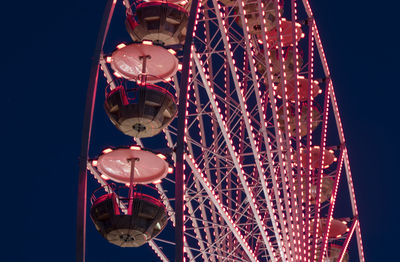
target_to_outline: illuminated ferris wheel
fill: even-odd
[[[90,79],[83,132],[78,205],[77,261],[85,261],[85,218],[88,213],[98,232],[111,245],[140,248],[149,245],[162,261],[310,261],[315,262],[364,261],[363,249],[357,207],[346,145],[330,73],[314,17],[307,0],[257,0],[125,1],[108,0],[100,30]],[[91,126],[99,69],[104,74],[107,85],[97,87],[105,93],[104,111],[116,128],[112,131],[132,137],[132,143],[123,147],[106,148],[101,152],[89,152]],[[114,8],[126,8],[125,26],[130,35],[112,50],[103,50]],[[99,183],[99,189],[88,195],[86,188],[86,174],[92,183]],[[86,196],[90,196],[90,211],[86,212]],[[175,232],[175,236],[165,232],[168,227]],[[349,259],[349,246],[354,248]]]

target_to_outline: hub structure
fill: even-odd
[[[82,139],[78,197],[77,236],[77,261],[85,261],[86,217],[89,213],[95,228],[108,244],[132,249],[133,253],[149,245],[161,261],[210,261],[321,262],[364,261],[360,224],[347,148],[333,85],[333,77],[328,66],[315,19],[308,0],[170,0],[119,0],[108,0],[101,24],[89,84]],[[104,111],[115,128],[106,131],[131,140],[129,144],[104,147],[102,153],[89,150],[95,98],[99,89],[104,91]],[[127,29],[124,38],[111,40],[118,46],[109,48],[110,24],[116,7],[126,11],[121,24],[112,24]],[[87,182],[100,187],[92,194],[90,207],[86,208]]]

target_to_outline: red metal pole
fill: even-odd
[[[184,234],[184,179],[183,181],[184,171],[183,169],[184,161],[183,157],[185,148],[184,139],[185,133],[187,90],[189,74],[191,48],[195,22],[198,10],[198,0],[193,0],[191,3],[189,18],[183,53],[182,71],[179,89],[180,89],[179,99],[178,114],[177,146],[176,151],[175,183],[175,240],[176,244],[175,249],[175,262],[184,262],[184,248],[183,244]]]
[[[87,202],[87,164],[93,116],[99,69],[99,61],[108,29],[115,5],[116,0],[108,0],[106,5],[97,39],[96,46],[92,62],[86,99],[86,103],[85,107],[81,143],[81,151],[79,159],[79,173],[78,182],[77,205],[76,243],[76,262],[84,262],[85,260],[86,224]]]
[[[136,161],[139,161],[139,158],[132,158],[127,160],[131,163],[130,178],[129,190],[128,205],[128,215],[132,215],[132,211],[134,194],[134,181],[135,165]]]

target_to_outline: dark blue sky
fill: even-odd
[[[105,1],[75,1],[62,2],[48,1],[8,1],[2,4],[1,29],[1,79],[2,97],[1,107],[3,119],[2,128],[2,141],[3,209],[1,217],[3,237],[0,256],[0,261],[73,261],[75,257],[75,226],[78,161],[83,112],[91,59]],[[381,5],[374,1],[323,1],[309,0],[314,12],[330,67],[346,136],[357,197],[366,256],[367,261],[394,261],[397,256],[399,229],[398,195],[400,178],[397,166],[399,154],[398,126],[399,116],[399,57],[397,37],[398,27],[398,7],[389,4]],[[148,247],[138,249],[104,248],[104,243],[95,232],[90,220],[88,220],[88,252],[87,261],[152,261],[154,256]],[[94,141],[107,141],[102,144],[94,144],[92,152],[99,152],[101,148],[112,144],[116,130],[109,128],[110,124],[103,113],[98,113],[94,128]],[[101,131],[103,124],[108,126],[110,133]],[[101,101],[95,110],[102,110]],[[123,39],[112,40],[129,40],[127,33]]]

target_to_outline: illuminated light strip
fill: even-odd
[[[351,239],[353,234],[359,223],[358,218],[355,218],[348,234],[345,241],[340,254],[337,261],[339,262],[343,262],[342,261],[346,252]]]
[[[251,50],[250,36],[248,30],[247,22],[245,18],[244,2],[239,3],[239,12],[241,15],[242,24],[245,25],[243,29],[245,36],[246,49],[250,63],[249,63],[251,72],[252,80],[254,86],[258,109],[259,114],[261,123],[261,129],[263,133],[264,137],[264,142],[266,143],[267,153],[270,157],[270,145],[267,144],[268,139],[266,133],[266,124],[264,116],[264,109],[262,112],[261,93],[259,90],[259,86],[257,77],[255,73],[253,54]],[[243,105],[244,100],[242,92],[241,93],[239,89],[237,92],[241,103],[242,111],[247,113],[247,114],[244,114],[244,120],[246,124],[247,132],[249,136],[250,142],[252,146],[257,166],[257,170],[259,174],[265,197],[266,197],[269,211],[271,219],[274,220],[275,213],[273,209],[269,195],[269,191],[266,187],[266,180],[263,175],[265,172],[261,167],[259,163],[261,162],[259,155],[257,154],[258,150],[255,148],[255,144],[252,129],[249,125],[249,115],[248,117],[247,106]],[[276,240],[277,240],[282,257],[284,257],[284,253],[283,249],[279,240],[279,236],[276,236]],[[260,3],[259,6],[259,13],[262,13],[264,11]],[[286,210],[290,214],[290,209],[288,208],[287,199],[285,199],[287,206]],[[273,163],[271,158],[270,165],[270,169],[273,170]],[[294,235],[289,227],[289,235]],[[286,189],[285,181],[283,187],[285,191]],[[262,21],[263,25],[265,28],[265,21]],[[268,65],[267,72],[268,70],[270,74],[270,69]],[[287,193],[284,193],[284,197],[286,197]],[[271,223],[276,224],[276,222],[274,221]],[[234,72],[236,69],[234,66]],[[291,217],[289,214],[287,217]],[[238,88],[238,85],[235,86]],[[262,15],[259,17],[263,17]]]
[[[200,245],[200,250],[199,250],[202,255],[203,262],[204,261],[209,261],[208,258],[207,254],[205,251],[206,249],[203,242],[201,233],[199,229],[200,228],[198,224],[196,219],[191,219],[191,220],[193,224],[193,228],[195,232],[198,241],[199,247]],[[190,201],[186,201],[186,205],[190,214],[194,214],[193,207]],[[209,253],[213,253],[211,249]],[[191,216],[188,217],[191,218]],[[190,248],[189,246],[188,249]],[[193,260],[192,258],[191,261]]]
[[[261,234],[264,234],[265,244],[270,244],[268,238],[266,234],[266,226],[262,223],[259,212],[258,208],[256,207],[252,192],[250,191],[248,183],[246,178],[242,169],[242,165],[237,161],[238,155],[235,151],[233,144],[230,138],[230,135],[227,131],[226,125],[220,113],[220,110],[217,105],[215,96],[207,80],[204,72],[204,68],[201,63],[196,53],[192,49],[192,54],[206,90],[208,96],[222,133],[225,139],[228,150],[230,154],[236,170],[238,174],[245,193],[248,201],[250,205],[255,218],[259,227]]]
[[[208,257],[204,251],[205,249],[203,243],[202,234],[201,236],[200,231],[195,229],[195,234],[196,232],[198,242],[201,249],[203,260],[208,261]],[[164,131],[167,141],[168,146],[170,147],[174,147],[174,143],[173,143],[171,135],[167,127]],[[211,246],[211,239],[209,230],[207,225],[204,224],[204,221],[202,221],[204,226],[205,226],[206,236],[207,240]],[[190,248],[185,240],[185,251],[186,252],[187,252],[189,257],[193,257],[193,255],[191,255]],[[177,81],[177,79],[176,75],[174,76],[175,82],[175,88],[178,93],[179,91],[179,81]],[[193,209],[191,204],[188,200],[185,205],[187,205],[189,210]],[[190,96],[189,92],[191,86],[189,83],[188,88],[188,100],[186,101],[189,101]],[[201,209],[202,215],[207,213],[205,213],[204,207],[201,207]],[[173,159],[175,163],[176,160],[176,156],[174,152],[173,154]],[[187,82],[191,82],[190,74],[191,76],[191,70],[189,73],[189,81]],[[192,224],[197,224],[197,221],[196,221],[192,219],[190,220],[194,223]],[[188,145],[190,145],[190,141],[191,140],[187,141]],[[175,217],[173,221],[174,223],[175,221]]]
[[[308,116],[307,121],[307,131],[306,154],[306,162],[307,164],[305,168],[306,172],[306,218],[305,222],[306,226],[306,234],[305,238],[310,240],[311,236],[311,223],[311,188],[312,190],[311,181],[312,173],[313,173],[311,164],[312,162],[311,152],[312,140],[312,121],[313,109],[312,111],[313,103],[313,90],[311,87],[311,82],[313,78],[313,60],[314,50],[313,46],[314,40],[314,36],[312,28],[312,24],[310,27],[310,23],[313,24],[314,22],[313,17],[308,20],[309,31],[308,38],[309,36],[308,49],[308,90],[307,107],[308,105],[307,112]],[[312,261],[312,253],[310,253],[310,245],[307,245],[306,248],[305,259],[308,261]]]
[[[339,135],[339,138],[341,143],[345,143],[345,140],[343,128],[341,121],[340,115],[339,113],[338,106],[335,94],[333,87],[330,90],[330,94],[333,106],[333,110],[335,118],[338,131]]]
[[[232,177],[232,172],[228,172],[226,179],[226,189],[228,192],[226,196],[227,200],[226,206],[228,207],[228,212],[229,216],[234,217],[234,221],[239,221],[239,212],[240,208],[238,204],[239,203],[237,192],[236,197],[237,203],[232,198],[233,193],[231,189],[234,183]],[[225,115],[227,119],[229,119],[236,114],[233,112],[232,114],[230,105],[232,101],[230,86],[230,72],[227,68],[228,61],[224,61],[222,73],[224,73],[224,83],[225,95],[224,100],[226,104],[225,111]],[[230,235],[228,240],[226,244],[226,250],[234,250],[234,240],[231,235]],[[217,123],[212,120],[213,137],[217,137]],[[218,158],[215,158],[217,167],[221,164]],[[233,211],[233,203],[237,211],[233,214],[232,209]],[[217,169],[217,176],[220,177],[220,171],[221,170]],[[224,149],[227,155],[228,154],[226,145]],[[212,68],[210,65],[210,73],[212,73]],[[232,123],[226,123],[231,127]],[[209,25],[207,20],[207,24],[209,28]],[[239,252],[235,252],[236,255]],[[212,60],[210,64],[212,65]],[[238,185],[240,182],[238,180]],[[211,84],[213,85],[213,81]],[[231,118],[234,119],[234,117]]]
[[[196,95],[195,94],[196,101],[195,101],[197,113],[198,113],[197,118],[199,122],[198,126],[198,130],[200,130],[200,135],[201,139],[200,144],[202,145],[201,150],[202,150],[205,162],[205,166],[208,167],[208,159],[207,155],[204,151],[204,148],[206,148],[206,144],[205,131],[202,117],[199,113],[203,110],[200,108],[201,104],[199,100],[199,95],[196,81],[193,81],[192,85]],[[213,247],[213,243],[208,223],[207,215],[205,209],[201,205],[201,214],[204,219],[202,221],[205,228],[207,241],[210,252],[210,259],[215,262],[215,251]],[[214,223],[219,224],[216,220],[216,216],[214,206],[212,206],[212,219]],[[196,19],[194,32],[196,31],[198,24],[200,12],[198,12]],[[191,61],[191,65],[192,69],[190,71],[193,79],[197,78],[193,75],[193,70],[195,70],[195,66]],[[191,144],[188,143],[189,149],[192,156],[194,156]],[[217,231],[218,236],[219,235],[219,231],[217,227],[213,232],[215,237],[218,237],[215,235]],[[198,181],[195,181],[195,185],[200,191],[200,186]],[[211,175],[207,167],[207,176],[210,180]],[[221,256],[220,249],[221,248],[217,248],[217,252],[219,256]],[[200,196],[200,202],[202,202],[202,198]],[[188,96],[188,101],[190,100],[190,96]],[[187,137],[189,134],[187,130]],[[189,112],[186,113],[189,115]],[[207,30],[207,34],[209,33]],[[187,108],[188,111],[188,105]]]
[[[262,38],[266,41],[262,41],[264,57],[266,62],[266,68],[268,84],[269,88],[268,88],[271,106],[272,113],[273,115],[277,146],[279,162],[281,174],[284,178],[283,169],[284,171],[283,158],[283,148],[281,144],[280,132],[277,121],[277,109],[275,96],[274,92],[273,77],[271,73],[271,61],[269,58],[269,46],[267,40],[268,40],[266,32],[267,32],[266,23],[264,17],[261,21],[261,30]],[[271,174],[276,202],[278,209],[279,219],[281,224],[284,229],[285,236],[282,236],[286,247],[284,251],[281,252],[282,259],[288,259],[286,252],[289,252],[290,248],[286,237],[288,235],[288,231],[285,223],[286,223],[282,209],[280,195],[276,181],[277,181],[277,177],[275,173],[273,166],[271,169]],[[263,5],[260,0],[257,1],[260,13],[263,9]],[[270,163],[272,163],[273,154],[269,151],[268,156]],[[270,142],[270,138],[264,138],[265,142],[267,141]],[[278,230],[274,228],[275,234],[278,234]],[[270,145],[266,145],[267,151]],[[277,242],[279,239],[277,236]]]
[[[318,30],[316,25],[314,22],[313,29],[316,40],[316,42],[321,61],[324,71],[326,77],[330,77],[330,73],[326,58],[322,45],[322,44]],[[313,15],[310,4],[309,4],[308,0],[302,0],[306,12],[309,18],[311,18],[314,16]]]
[[[149,245],[152,249],[158,256],[161,260],[165,262],[169,262],[169,261],[165,255],[158,246],[153,240],[150,240],[148,243]]]
[[[197,221],[190,216],[189,217],[195,226],[195,232],[197,236],[198,243],[201,249],[200,251],[204,260],[208,261],[208,258],[205,251],[206,250],[203,244],[203,240],[200,231],[198,230]],[[190,67],[192,67],[192,59],[190,59],[189,64],[189,76],[186,96],[186,116],[188,116],[188,111],[190,98],[191,80],[192,71],[191,71]],[[185,135],[184,140],[187,144],[191,146],[192,145],[188,143],[188,141],[187,137],[189,137],[188,128],[188,118],[186,118],[185,121],[185,129],[184,133]],[[186,195],[184,195],[184,211],[185,209],[185,205],[188,205],[189,210],[193,209],[190,202],[186,200]],[[196,30],[198,18],[199,18],[199,12],[197,12],[194,26],[193,37],[194,35]],[[183,180],[184,186],[184,191],[185,193],[186,183],[186,179],[185,170],[183,174],[184,176]],[[211,237],[207,237],[210,235],[206,235],[206,238],[208,242],[209,246],[210,246]],[[185,252],[190,251],[189,247],[189,245],[187,249],[185,246],[184,250]],[[183,221],[185,221],[185,213],[183,213]],[[185,234],[185,230],[186,226],[184,224],[184,234]],[[186,243],[186,236],[184,235],[184,240]],[[201,8],[201,4],[200,2],[198,8]],[[184,165],[183,168],[186,169],[186,165]],[[211,248],[211,252],[213,253],[213,251]],[[192,56],[191,53],[190,56]],[[193,48],[192,46],[191,49]],[[185,155],[184,158],[185,160]]]
[[[317,27],[315,23],[314,22],[313,29],[314,33],[316,41],[316,42],[320,56],[322,64],[326,66],[323,66],[324,72],[327,75],[325,76],[330,76],[330,72],[328,66],[327,67],[327,62],[326,57],[324,51],[322,47],[322,45],[319,33],[317,29]]]
[[[329,111],[329,94],[330,94],[329,90],[331,87],[331,80],[327,79],[325,91],[323,120],[322,127],[321,139],[320,144],[320,154],[319,161],[320,161],[318,169],[318,178],[315,205],[314,210],[314,243],[312,247],[313,260],[315,261],[317,258],[316,250],[317,246],[317,237],[319,232],[320,227],[316,225],[320,218],[321,204],[320,199],[321,201],[321,196],[323,176],[323,172],[325,157],[325,152],[326,140],[327,130]]]
[[[330,75],[329,69],[324,52],[323,48],[318,31],[317,27],[315,23],[313,28],[316,36],[316,40],[317,46],[320,56],[323,68],[326,76]],[[331,94],[332,103],[334,104],[333,108],[341,143],[344,143],[345,140],[338,110],[336,99],[333,88],[331,88]],[[363,250],[362,240],[361,235],[359,223],[358,222],[357,231],[357,240],[358,250],[360,261],[365,261]],[[309,17],[312,17],[312,13],[311,8],[307,0],[303,0],[304,6],[306,7],[306,11]],[[357,210],[357,207],[355,201],[355,196],[353,193],[351,198],[352,204],[353,212]],[[349,186],[353,187],[352,183],[351,174],[346,170],[347,179],[350,185]],[[347,149],[346,151],[345,160],[347,153]],[[349,171],[349,164],[345,164],[348,166]],[[348,160],[344,162],[347,163]],[[354,193],[354,187],[353,190]]]
[[[213,125],[217,124],[213,121],[212,122],[213,122]],[[215,131],[214,130],[214,132],[215,132]],[[215,142],[215,139],[214,140]],[[229,173],[230,175],[230,172]]]
[[[344,157],[343,159],[344,151],[344,146],[342,143],[341,147],[340,152],[337,169],[336,171],[335,184],[333,188],[332,194],[331,196],[329,209],[328,213],[326,226],[324,232],[324,236],[322,242],[322,249],[320,253],[319,262],[323,262],[325,252],[326,252],[328,241],[328,236],[330,229],[331,223],[333,219],[333,214],[336,202],[336,199],[342,170]]]
[[[344,160],[347,179],[350,195],[350,199],[352,204],[353,216],[358,219],[358,211],[355,194],[352,178],[349,160],[348,156],[347,147],[344,151]],[[361,230],[359,223],[358,224],[356,230],[357,231],[356,238],[357,236],[357,241],[359,257],[360,261],[364,262],[365,260],[363,249]]]
[[[169,201],[161,184],[157,184],[156,187],[159,191],[161,198],[162,201],[166,207],[168,214],[172,222],[174,227],[175,227],[175,216],[172,215],[175,213],[175,212]],[[140,138],[134,138],[135,142],[141,147],[133,146],[131,146],[131,149],[136,150],[137,150],[137,148],[143,147],[143,144]],[[189,257],[193,257],[193,256],[190,251],[191,250],[187,250],[188,255]],[[152,248],[155,252],[162,251],[158,248],[159,249],[154,249],[152,246]],[[170,260],[167,259],[167,260],[163,260],[163,258],[159,255],[162,260],[166,262]],[[187,246],[188,245],[185,240],[183,245]],[[166,256],[162,254],[165,259],[166,259]],[[151,243],[154,245],[155,245],[155,243]]]
[[[98,182],[100,185],[104,186],[104,190],[108,193],[114,193],[112,189],[109,187],[107,187],[108,183],[104,181],[100,174],[92,165],[89,160],[89,162],[87,162],[87,166],[89,171],[94,177]],[[166,256],[153,240],[149,240],[148,243],[159,258],[164,262],[169,262],[169,261]],[[118,200],[118,204],[122,211],[125,213],[127,212],[127,208],[119,201]]]
[[[295,95],[295,119],[296,127],[295,131],[296,147],[297,151],[295,155],[297,159],[297,185],[296,184],[297,190],[295,197],[299,197],[300,203],[305,199],[304,194],[304,190],[302,190],[303,185],[301,179],[302,181],[302,172],[300,156],[300,150],[302,147],[301,143],[300,130],[300,120],[301,122],[300,113],[300,88],[297,81],[298,77],[299,69],[298,58],[298,51],[296,37],[298,28],[295,26],[297,19],[297,5],[296,0],[291,0],[291,12],[292,28],[293,48],[294,69]],[[304,220],[304,209],[303,205],[299,204],[296,211],[297,213],[297,234],[298,261],[303,261],[303,253],[306,249],[307,241],[304,232],[304,228],[301,224]],[[290,147],[291,152],[293,147]],[[294,187],[291,185],[292,189]],[[296,182],[294,179],[293,182]],[[299,232],[302,230],[302,233]]]
[[[244,74],[241,78],[239,73],[233,75],[237,76],[234,81],[236,93],[240,92],[242,97],[238,96],[238,99],[244,103],[244,97],[246,93],[249,90],[248,81],[245,80],[247,75],[249,74],[248,68],[249,60],[245,55],[243,63],[244,70],[240,70],[244,72]],[[238,155],[239,153],[239,162],[244,163],[246,157],[244,154],[247,148],[245,145],[245,139],[247,127],[250,123],[245,121],[243,117],[243,109],[241,109],[242,114],[237,122],[240,123],[238,132],[239,144]],[[240,222],[244,225],[244,230],[247,234],[246,238],[247,242],[252,242],[252,231],[254,232],[255,227],[251,231],[251,226],[254,226],[254,217],[248,217],[243,221],[242,217],[238,217],[235,221],[242,221],[244,222]],[[263,235],[260,234],[256,242],[257,244],[264,243]],[[227,63],[224,64],[230,64],[232,61],[234,66],[235,71],[240,69],[236,65],[235,60],[229,61],[227,58]],[[250,174],[259,174],[256,169],[258,168],[253,166],[252,171],[248,172]],[[254,147],[252,146],[251,154],[254,159],[258,159],[253,155],[259,150],[253,150]],[[244,83],[238,89],[235,80],[239,83]],[[245,111],[248,117],[250,117],[246,105]],[[258,194],[254,194],[254,200],[257,205],[256,201]],[[231,56],[233,59],[233,53],[234,52],[230,51]],[[228,34],[229,30],[227,29],[224,31]],[[265,253],[266,257],[268,254],[268,249]],[[254,251],[257,252],[257,248],[253,248]],[[227,21],[226,15],[224,17],[225,21]],[[248,205],[247,208],[243,210],[248,210]],[[249,38],[244,37],[245,40]],[[226,69],[229,73],[230,70]],[[229,65],[229,69],[232,67]],[[231,37],[227,39],[232,39]],[[253,189],[252,193],[255,191]],[[261,221],[264,222],[264,220]]]
[[[213,242],[209,228],[210,227],[211,227],[208,223],[207,214],[205,209],[203,205],[200,205],[199,210],[200,208],[201,214],[201,215],[203,219],[201,220],[203,224],[204,230],[206,233],[206,242],[208,245],[209,252],[211,257],[210,260],[215,261],[214,255]],[[194,180],[196,189],[197,189],[200,193],[201,189],[199,182],[196,180]],[[216,218],[214,218],[216,214],[215,213],[214,207],[213,206],[211,207],[212,211],[211,212],[214,220],[216,221]],[[199,203],[203,203],[204,202],[203,197],[199,195],[198,197],[198,201]],[[203,252],[207,249],[203,247]],[[190,209],[189,207],[189,211],[190,213]]]
[[[278,242],[278,248],[281,240],[282,242],[282,239],[276,239],[277,244]],[[266,220],[270,218],[266,216],[268,215],[265,215],[264,220]],[[259,143],[259,149],[261,152],[261,143]],[[284,255],[283,253],[281,259],[285,256]]]
[[[246,45],[246,49],[248,57],[251,62],[249,63],[251,71],[252,80],[254,88],[254,93],[256,98],[257,104],[260,120],[260,125],[264,138],[265,145],[267,150],[267,154],[269,158],[269,166],[273,175],[273,161],[270,154],[271,149],[269,144],[267,143],[268,139],[266,129],[266,123],[264,113],[264,107],[262,106],[263,102],[261,98],[261,93],[259,89],[258,76],[254,73],[258,70],[254,67],[255,61],[253,58],[253,52],[251,51],[252,45],[249,39],[252,37],[248,34],[249,29],[247,25],[247,20],[245,17],[246,10],[244,10],[244,2],[240,1],[239,8],[239,12],[241,16],[241,21],[243,25],[243,29],[244,33],[247,37],[244,38]],[[266,180],[263,175],[260,177],[263,188],[264,193],[268,191],[265,190]],[[283,249],[279,240],[279,238],[277,235],[277,240],[281,255],[283,258]],[[259,4],[259,13],[264,12]],[[273,217],[275,211],[269,216]],[[264,21],[261,22],[264,23]],[[259,149],[256,150],[259,151]]]
[[[207,214],[203,204],[200,204],[199,207],[201,213],[202,221],[206,235],[206,243],[208,243],[208,248],[210,251],[210,255],[212,261],[215,261],[215,257],[211,255],[212,254],[214,254],[214,249],[212,247],[213,244],[211,234],[209,229],[208,220]],[[186,137],[189,137],[187,144],[188,146],[189,153],[194,160],[194,155],[191,140],[188,132],[185,133],[187,133]],[[203,241],[199,241],[200,248],[203,253],[203,259],[207,260],[208,262],[208,258],[205,252],[206,248],[204,246]],[[199,182],[200,181],[194,180],[196,189],[197,189],[200,193],[201,189]],[[194,215],[192,206],[191,205],[190,201],[187,201],[187,204],[189,204],[189,213]],[[199,240],[200,239],[202,239],[200,232],[197,225],[197,232],[196,229],[196,225],[194,230],[198,233]],[[203,198],[200,194],[198,197],[199,201],[197,202],[202,203],[204,202]],[[196,219],[191,219],[193,224],[197,224],[197,223]],[[215,212],[211,212],[214,220],[216,215]],[[207,156],[206,155],[202,149],[205,158]],[[211,209],[215,208],[212,205]]]
[[[295,25],[297,18],[297,5],[296,0],[291,0],[292,21],[293,29],[292,27],[293,47],[293,58],[295,62],[294,64],[295,88],[295,118],[296,128],[295,132],[296,140],[296,154],[295,154],[297,162],[297,195],[302,203],[303,199],[305,199],[302,181],[302,174],[303,172],[301,167],[300,150],[302,147],[301,143],[300,130],[300,120],[301,122],[300,113],[300,92],[298,82],[297,82],[299,70],[298,58],[298,51],[296,37],[298,28]],[[303,261],[304,250],[305,251],[307,247],[307,239],[305,235],[305,227],[299,224],[304,223],[305,217],[303,204],[296,206],[299,208],[297,209],[298,215],[297,217],[298,221],[297,227],[298,245],[298,260]],[[301,229],[302,233],[299,233]],[[292,147],[289,148],[292,149]]]
[[[201,9],[201,2],[195,0],[191,2],[190,13],[187,27],[188,31],[185,38],[185,44],[183,50],[183,61],[182,63],[184,67],[182,72],[181,85],[182,90],[180,90],[179,105],[177,148],[176,173],[177,173],[175,185],[175,205],[177,209],[175,212],[177,219],[176,223],[177,227],[175,231],[176,251],[176,260],[184,262],[185,258],[184,254],[186,249],[183,244],[186,238],[185,235],[185,200],[186,176],[185,169],[186,165],[184,164],[185,154],[184,155],[187,130],[187,116],[186,116],[188,104],[188,99],[189,73],[192,59],[191,56],[191,52],[193,48],[193,40],[196,30],[196,21],[199,16],[198,10]]]
[[[210,49],[211,49],[209,43],[211,44],[209,24],[209,20],[208,11],[203,13],[205,19],[202,30],[206,32],[206,37],[204,40],[206,47],[205,53]],[[204,125],[203,118],[199,116],[198,118],[199,122],[199,126],[201,131],[200,138],[201,136],[202,150],[207,147],[206,146],[205,128]],[[200,96],[197,88],[195,88],[196,103],[196,107],[197,113],[202,112],[201,107]],[[207,156],[203,151],[204,158],[207,177],[211,182],[211,174],[209,170],[209,160]],[[213,122],[211,119],[212,124],[211,126],[213,139],[214,137],[213,143],[217,143],[215,132],[216,133]],[[214,207],[212,207],[212,218],[214,223],[218,224],[215,213]],[[217,226],[213,232],[216,239],[220,233]],[[213,68],[214,67],[210,66],[208,71],[212,80],[213,78]],[[219,256],[221,256],[221,246],[219,242],[216,249]],[[217,167],[217,181],[220,181],[221,177],[220,171]],[[223,200],[222,193],[222,188],[219,188],[218,193],[221,200]],[[219,163],[219,158],[215,154],[216,168]],[[212,54],[208,57],[210,64],[212,64]],[[214,88],[214,82],[210,82],[211,87]],[[193,71],[197,67],[193,64]],[[194,81],[195,87],[197,87],[197,83]],[[211,253],[215,253],[212,250],[214,249],[211,249]],[[215,152],[217,152],[217,148],[215,148]]]
[[[282,98],[284,121],[284,127],[286,131],[286,155],[287,167],[281,175],[282,177],[284,192],[284,199],[286,206],[287,218],[290,218],[289,223],[290,223],[289,232],[290,241],[293,247],[289,251],[291,257],[291,261],[299,259],[299,256],[295,241],[293,238],[293,236],[297,238],[297,233],[296,236],[293,232],[293,224],[297,224],[293,220],[292,210],[288,202],[288,187],[286,183],[287,178],[285,174],[287,174],[289,178],[289,183],[291,188],[293,188],[293,179],[292,172],[293,174],[291,157],[292,151],[290,136],[289,120],[288,113],[289,115],[288,106],[289,106],[287,92],[286,84],[287,84],[284,60],[283,48],[282,44],[283,38],[282,34],[281,21],[282,21],[281,17],[279,1],[274,1],[275,12],[278,18],[277,28],[278,40],[279,38],[278,45],[279,58],[280,70],[280,76],[281,74],[280,82],[282,93]],[[295,213],[298,209],[296,207],[297,207],[296,193],[293,190],[291,201],[295,206]],[[279,142],[282,139],[278,134]],[[296,37],[292,40],[296,43]],[[281,124],[277,121],[278,127]],[[295,25],[295,21],[292,21],[294,25]]]
[[[316,38],[316,42],[317,46],[320,56],[323,68],[326,76],[330,76],[330,73],[325,54],[323,48],[319,33],[315,23],[313,28]],[[338,129],[340,141],[342,143],[346,142],[345,141],[342,125],[340,118],[338,109],[336,99],[333,88],[330,89],[331,93],[330,95],[332,100],[334,113]],[[361,233],[360,226],[358,222],[357,231],[357,242],[359,257],[360,261],[365,261]],[[309,17],[313,16],[311,8],[309,4],[308,0],[302,0],[305,7],[307,13]],[[347,169],[346,167],[347,179],[352,188],[353,187],[352,183],[351,174],[347,170],[350,170],[350,165],[346,163]],[[352,208],[357,212],[357,207],[355,201],[355,194],[352,194]],[[347,151],[346,149],[345,159],[348,159],[347,155]],[[347,163],[348,160],[344,162]],[[353,191],[354,193],[354,188]]]
[[[240,232],[239,229],[233,221],[227,212],[225,207],[223,207],[221,201],[210,186],[210,184],[206,178],[197,167],[195,162],[190,155],[186,155],[186,161],[192,170],[195,176],[200,182],[202,186],[205,190],[209,196],[211,200],[218,210],[220,215],[224,220],[246,253],[250,260],[254,262],[258,262],[258,260],[253,252],[247,242],[245,242],[244,238]]]

